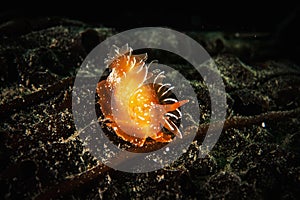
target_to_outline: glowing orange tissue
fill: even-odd
[[[130,142],[135,145],[140,147],[144,145],[145,139],[149,137],[158,142],[170,142],[172,139],[172,135],[165,133],[162,129],[163,127],[181,139],[182,135],[176,124],[170,118],[180,119],[181,115],[180,107],[189,101],[187,100],[179,101],[168,96],[173,88],[170,84],[163,84],[162,81],[164,77],[163,72],[157,74],[148,71],[152,63],[146,64],[147,54],[133,55],[132,50],[127,44],[120,48],[114,47],[105,62],[111,71],[107,79],[98,83],[96,90],[99,97],[99,103],[103,114],[107,122],[106,125],[112,128],[116,134],[124,140]]]

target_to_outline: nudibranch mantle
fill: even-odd
[[[153,62],[146,64],[147,54],[133,55],[132,50],[127,44],[120,48],[114,46],[109,54],[107,59],[105,59],[105,63],[111,71],[107,79],[99,82],[96,89],[99,99],[98,103],[107,122],[106,125],[112,128],[116,134],[124,140],[130,142],[135,145],[140,147],[144,145],[145,139],[149,137],[158,142],[170,142],[172,139],[171,135],[163,132],[162,127],[167,129],[181,139],[182,135],[177,125],[171,119],[172,117],[178,119],[181,117],[181,112],[178,108],[189,101],[187,100],[179,101],[173,98],[168,98],[167,95],[174,88],[169,84],[163,84],[164,72],[156,71],[149,72],[149,68]]]

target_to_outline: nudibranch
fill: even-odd
[[[182,133],[172,119],[180,119],[182,115],[179,108],[189,100],[183,100],[179,101],[175,98],[171,98],[169,94],[174,87],[167,83],[163,84],[164,75],[164,71],[159,71],[155,70],[149,73],[149,68],[153,62],[146,64],[147,54],[133,55],[132,50],[127,44],[120,48],[114,45],[104,62],[110,70],[110,73],[106,79],[99,82],[96,89],[99,98],[98,102],[105,119],[107,126],[112,128],[116,134],[124,140],[128,141],[136,146],[143,147],[146,138],[150,137],[157,142],[171,142],[172,136],[176,136],[182,139]],[[171,135],[163,131],[163,127],[170,131]]]

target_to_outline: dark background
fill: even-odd
[[[254,1],[242,1],[232,4],[213,2],[202,2],[192,3],[187,1],[167,3],[164,7],[161,2],[145,1],[140,3],[127,1],[120,3],[116,1],[100,1],[93,3],[86,1],[73,1],[64,5],[62,2],[54,1],[50,3],[31,3],[27,2],[19,3],[8,1],[8,5],[0,5],[0,23],[16,18],[23,18],[21,19],[44,17],[57,16],[84,21],[84,22],[111,27],[121,30],[145,26],[167,26],[178,30],[207,31],[227,31],[250,32],[278,32],[285,30],[294,36],[297,31],[299,23],[299,3],[269,3],[263,5]]]
[[[62,17],[67,19],[78,20],[96,26],[102,26],[115,29],[117,31],[121,31],[139,27],[156,26],[172,28],[178,31],[188,31],[201,32],[218,31],[226,33],[252,33],[249,35],[256,35],[256,33],[267,33],[268,38],[263,38],[260,45],[268,48],[260,51],[270,51],[266,54],[272,55],[272,59],[278,58],[291,60],[300,65],[300,41],[299,37],[300,7],[300,3],[258,3],[254,1],[242,1],[230,4],[226,3],[200,1],[196,3],[187,1],[166,3],[149,1],[137,2],[126,1],[120,2],[110,0],[108,1],[97,1],[94,3],[87,1],[60,2],[56,1],[36,3],[7,1],[8,5],[0,6],[0,28],[4,34],[9,35],[10,31],[3,31],[1,27],[7,25],[9,21],[13,21],[21,31],[25,31],[37,30],[34,26],[35,20],[47,17]],[[13,31],[14,34],[19,31]]]

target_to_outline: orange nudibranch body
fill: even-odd
[[[149,68],[152,63],[146,65],[147,54],[136,55],[132,55],[132,50],[127,44],[121,48],[115,47],[108,57],[105,61],[111,71],[107,79],[98,83],[96,90],[99,97],[99,103],[104,116],[109,122],[105,124],[112,128],[116,134],[124,140],[141,147],[148,136],[158,142],[170,142],[172,139],[171,135],[163,132],[161,127],[164,127],[181,139],[182,134],[174,122],[169,117],[181,118],[181,113],[179,107],[188,102],[188,100],[178,101],[172,98],[164,98],[170,92],[173,87],[167,87],[171,84],[163,84],[162,81],[164,77],[162,72],[154,76],[153,72],[149,72]],[[172,102],[161,104],[163,100]],[[176,115],[169,112],[174,112],[178,115]]]

